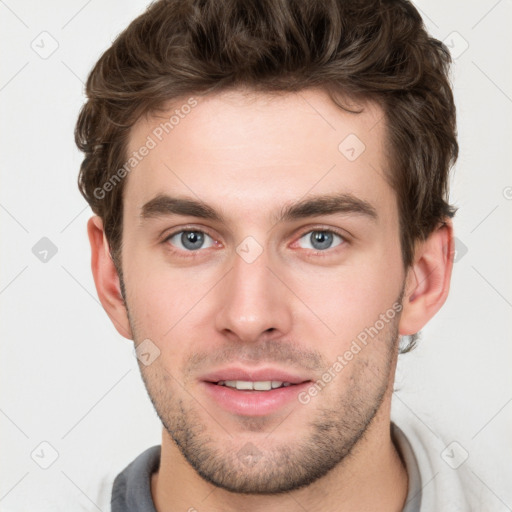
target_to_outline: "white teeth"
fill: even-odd
[[[267,391],[281,387],[286,387],[292,384],[288,382],[276,381],[220,381],[216,384],[222,385],[240,390],[248,390]]]
[[[230,381],[235,385],[236,389],[241,390],[250,390],[254,389],[253,387],[253,383],[249,381]]]
[[[253,383],[253,389],[256,390],[267,391],[272,389],[271,382],[272,381],[259,381]]]

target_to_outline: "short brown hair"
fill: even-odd
[[[85,154],[79,176],[79,188],[94,212],[102,218],[113,259],[119,271],[121,267],[121,243],[123,200],[123,181],[102,197],[97,193],[125,163],[129,130],[141,116],[158,110],[170,101],[190,95],[199,95],[240,87],[262,92],[294,92],[309,88],[324,88],[341,108],[345,107],[334,97],[338,92],[344,97],[378,102],[385,114],[389,152],[389,181],[397,195],[403,263],[406,268],[413,262],[415,241],[424,239],[456,211],[448,204],[448,175],[458,155],[455,108],[448,75],[451,58],[445,46],[427,34],[420,15],[408,0],[161,0],[154,3],[125,29],[101,57],[88,77],[86,88],[87,100],[80,113],[75,132],[76,144]]]

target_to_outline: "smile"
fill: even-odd
[[[237,390],[256,391],[268,391],[279,388],[286,387],[293,385],[289,382],[275,381],[252,381],[230,380],[216,382],[218,386],[219,385],[237,389]]]

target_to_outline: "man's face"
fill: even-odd
[[[128,310],[135,344],[145,341],[149,356],[161,353],[150,365],[140,364],[147,390],[167,431],[195,470],[211,483],[235,492],[266,493],[287,491],[307,484],[324,475],[348,456],[388,402],[396,363],[399,309],[405,276],[401,256],[396,196],[384,178],[386,170],[383,112],[377,105],[365,104],[361,114],[343,112],[323,92],[311,90],[279,97],[233,92],[201,98],[191,110],[175,105],[165,115],[140,120],[131,133],[128,154],[148,144],[148,135],[156,144],[127,177],[124,198],[122,265]],[[172,116],[176,108],[183,114],[168,135],[157,128]]]

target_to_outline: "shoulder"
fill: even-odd
[[[104,476],[101,480],[96,494],[97,498],[95,502],[98,508],[104,512],[121,512],[130,511],[153,512],[155,511],[151,495],[151,475],[158,470],[160,462],[160,456],[161,448],[159,444],[146,450],[138,456],[119,473],[112,473]]]

